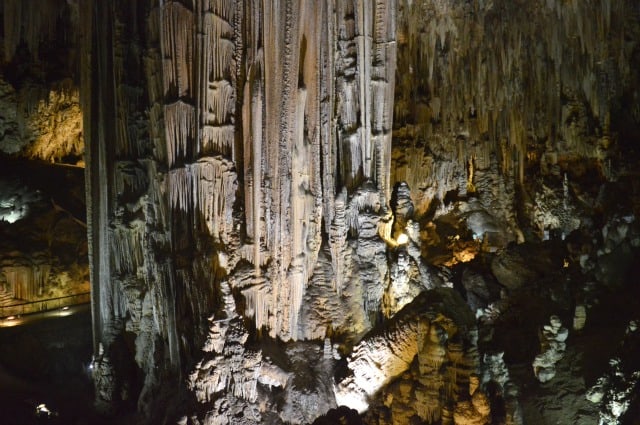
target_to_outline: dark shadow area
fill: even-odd
[[[84,179],[85,168],[63,164],[57,164],[40,161],[15,158],[0,154],[0,177],[13,177],[18,178],[30,187],[42,192],[44,198],[52,203],[54,207],[65,211],[72,215],[77,221],[86,224],[86,213]]]
[[[90,364],[92,352],[91,323],[90,311],[87,306],[83,311],[64,317],[42,320],[20,326],[0,329],[0,412],[2,412],[2,423],[6,425],[55,424],[106,424],[93,409],[93,387],[90,377]],[[43,403],[52,415],[47,415],[42,407],[39,413],[37,407]]]

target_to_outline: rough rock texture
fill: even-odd
[[[263,354],[246,348],[251,332],[288,342],[306,338],[324,339],[328,332],[351,338],[368,330],[376,320],[387,278],[386,243],[390,222],[386,211],[390,193],[389,175],[392,105],[395,69],[395,7],[394,3],[308,2],[265,3],[223,1],[141,2],[127,8],[87,2],[80,4],[84,45],[82,84],[85,135],[91,140],[87,153],[89,218],[96,343],[102,342],[106,355],[119,343],[116,335],[130,331],[135,341],[132,353],[145,378],[135,384],[140,409],[152,415],[152,395],[159,392],[166,375],[175,377],[194,365],[207,338],[224,338],[214,344],[215,363],[200,363],[190,385],[209,411],[200,418],[205,421],[228,421],[242,403],[255,404]],[[327,313],[302,307],[335,302],[339,308]],[[206,317],[219,324],[230,320],[212,336]],[[245,368],[256,370],[254,377],[238,378]],[[259,421],[259,415],[247,413],[246,420]],[[222,293],[229,293],[229,303],[221,301]],[[130,63],[127,58],[141,56],[143,60]]]
[[[512,241],[567,235],[583,223],[577,217],[585,195],[571,186],[586,174],[595,173],[606,180],[616,176],[611,113],[635,74],[629,64],[633,54],[621,40],[633,36],[632,3],[584,2],[497,2],[475,6],[467,2],[385,2],[339,1],[270,3],[200,0],[118,4],[80,2],[83,42],[82,89],[86,136],[91,140],[87,153],[89,213],[96,338],[117,371],[113,351],[126,353],[141,373],[138,377],[120,375],[116,397],[132,399],[146,418],[163,415],[156,407],[167,381],[181,385],[180,375],[187,373],[194,411],[185,413],[186,423],[306,422],[338,403],[363,411],[370,397],[380,397],[391,422],[403,423],[414,414],[428,422],[441,418],[458,423],[487,422],[491,394],[445,376],[470,376],[478,361],[465,358],[466,343],[444,329],[436,334],[413,331],[414,324],[386,328],[380,341],[364,336],[401,313],[422,291],[456,280],[455,274],[430,270],[424,258],[423,232],[428,233],[430,220],[445,238],[456,261],[442,261],[448,265],[465,264],[481,252],[499,251]],[[510,309],[511,299],[562,267],[562,259],[550,255],[532,263],[526,248],[509,248],[492,257],[491,270],[506,291],[475,289],[487,305]],[[336,341],[354,377],[337,381],[336,400],[325,389],[313,397],[304,394],[316,384],[301,382],[295,340]],[[424,333],[434,340],[434,349],[452,340],[437,360],[421,362],[420,349],[405,351],[400,339],[416,345]],[[401,363],[384,363],[360,373],[370,342],[379,356],[389,346]],[[332,354],[314,374],[328,377],[335,366]],[[439,369],[459,354],[464,371]],[[592,165],[582,176],[571,167],[580,160]],[[440,393],[439,381],[450,395],[443,400],[422,394]],[[392,182],[404,181],[393,197]],[[413,396],[425,401],[412,407]],[[309,345],[310,358],[320,353]],[[265,347],[275,344],[276,357]]]
[[[609,368],[596,381],[592,387],[587,390],[586,399],[599,407],[599,424],[609,423],[613,424],[626,423],[637,419],[638,410],[637,405],[637,391],[640,381],[640,370],[635,359],[631,360],[631,356],[635,356],[639,347],[638,326],[637,321],[633,320],[628,323],[623,339],[616,350],[616,355],[609,360]],[[629,411],[630,404],[636,402],[636,408]]]
[[[533,366],[535,377],[542,382],[550,381],[555,375],[555,365],[562,357],[566,349],[565,342],[568,336],[568,330],[562,326],[560,319],[556,316],[551,316],[549,325],[545,325],[541,334],[541,353],[534,359]]]
[[[555,378],[537,382],[531,365],[541,349],[537,331],[553,317],[565,324],[574,319],[585,338],[606,339],[596,326],[606,315],[601,305],[615,305],[618,292],[635,291],[629,283],[640,243],[637,215],[640,211],[638,175],[640,10],[633,0],[610,1],[312,0],[247,1],[231,0],[42,1],[43,7],[16,0],[3,2],[5,71],[0,86],[0,133],[6,152],[37,153],[48,160],[76,154],[81,149],[74,93],[79,86],[86,165],[87,217],[91,274],[97,404],[114,415],[136,409],[140,423],[224,424],[229,423],[310,423],[318,417],[360,420],[370,423],[542,423],[553,415],[526,398],[547,401],[544,390],[554,388]],[[54,73],[53,62],[42,60],[53,40],[66,47],[68,67],[79,66],[79,71]],[[588,385],[566,363],[554,357],[556,375],[579,395]],[[573,335],[567,339],[566,352],[582,351],[598,372],[607,363]],[[27,143],[22,130],[36,132],[48,121],[51,137]],[[21,125],[22,104],[42,119]],[[637,319],[630,301],[618,320]],[[73,82],[64,93],[51,89],[71,75]],[[65,154],[50,147],[63,134]],[[544,343],[561,335],[555,321]]]
[[[73,80],[78,74],[76,58],[78,52],[75,31],[74,2],[56,1],[17,1],[7,0],[0,5],[0,13],[3,24],[0,36],[3,54],[0,64],[0,283],[3,293],[1,317],[55,308],[88,300],[89,293],[83,170],[75,167],[49,166],[39,161],[75,164],[81,161],[84,151],[78,84]],[[60,299],[79,292],[82,296]],[[37,161],[23,161],[24,157]]]
[[[69,78],[52,83],[46,82],[18,81],[13,83],[17,86],[24,85],[18,92],[10,83],[3,80],[0,73],[0,133],[2,137],[0,143],[0,153],[11,154],[49,162],[62,162],[82,165],[81,159],[84,153],[84,142],[82,134],[82,113],[80,109],[78,88]]]
[[[417,422],[434,423],[458,409],[460,416],[485,417],[488,412],[483,406],[482,413],[472,412],[460,403],[467,403],[475,390],[469,393],[469,386],[479,368],[475,325],[472,313],[457,294],[451,289],[444,288],[422,293],[384,325],[384,333],[374,331],[373,335],[366,337],[355,347],[347,364],[354,374],[340,382],[335,396],[339,403],[362,411],[366,410],[368,397],[374,399],[366,418],[373,423],[396,424]]]
[[[4,26],[2,35],[3,55],[0,70],[0,152],[50,162],[81,163],[84,152],[84,144],[78,82],[78,40],[77,35],[78,1],[32,1],[6,0],[0,7]]]

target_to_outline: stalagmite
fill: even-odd
[[[194,123],[194,110],[193,106],[179,100],[174,103],[166,106],[164,112],[166,133],[168,161],[171,166],[175,164],[177,160],[184,160],[187,158],[189,146],[188,145],[189,141],[193,141],[194,135],[193,127]]]
[[[546,382],[552,379],[555,375],[555,364],[561,359],[564,354],[566,347],[565,341],[568,335],[568,330],[562,326],[562,324],[557,316],[551,316],[550,321],[550,325],[545,325],[541,337],[541,342],[542,352],[534,359],[533,364],[534,373],[540,382]]]

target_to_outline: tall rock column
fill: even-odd
[[[96,361],[94,367],[99,401],[110,407],[122,402],[135,403],[149,421],[165,413],[157,408],[167,394],[167,382],[186,388],[183,378],[194,367],[203,347],[207,356],[226,350],[235,354],[220,358],[233,376],[248,362],[259,371],[260,354],[247,348],[262,338],[286,341],[325,338],[327,330],[364,332],[374,322],[388,274],[386,265],[387,201],[390,197],[389,175],[392,109],[395,75],[395,2],[283,0],[274,2],[221,0],[101,2],[81,1],[83,45],[82,87],[87,145],[86,157]],[[225,400],[225,393],[255,401],[250,381],[241,384],[234,379],[228,388],[204,385],[206,401]],[[305,305],[339,305],[316,321]],[[190,379],[192,388],[198,387],[198,377]]]
[[[152,11],[153,5],[142,2],[100,2],[82,1],[80,5],[82,50],[81,90],[87,146],[86,153],[87,198],[95,356],[93,366],[97,403],[110,411],[122,405],[136,404],[145,417],[152,418],[161,383],[176,382],[181,365],[176,326],[176,286],[172,252],[170,213],[165,180],[167,166],[164,134],[159,130],[165,122],[159,109],[164,98],[159,87],[160,71],[159,30]]]

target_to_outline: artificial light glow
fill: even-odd
[[[95,367],[95,356],[92,356],[91,360],[88,365],[87,368],[87,369],[90,375],[92,373]],[[102,348],[101,344],[99,348],[102,349]]]
[[[24,320],[19,316],[15,316],[13,315],[0,319],[0,327],[12,327],[17,326],[23,324]]]
[[[43,403],[42,403],[36,406],[36,412],[35,412],[37,417],[46,417],[57,416],[57,413],[52,411]]]
[[[409,241],[409,239],[407,235],[403,233],[401,234],[400,234],[396,240],[397,244],[400,245],[404,245],[408,243]]]
[[[367,399],[367,395],[362,390],[358,389],[353,385],[349,385],[348,387],[336,387],[334,384],[334,393],[337,406],[346,406],[357,411],[362,414],[368,410],[369,406]]]
[[[21,218],[22,218],[22,215],[19,213],[15,211],[10,211],[9,213],[5,214],[2,218],[9,223],[14,223]]]
[[[13,196],[7,199],[0,199],[0,220],[3,220],[9,223],[14,223],[20,219],[27,215],[28,210],[26,205],[20,203],[22,200],[15,196]]]
[[[47,408],[45,404],[40,404],[36,407],[36,411],[39,413],[45,413],[49,414],[50,412],[51,411]]]

